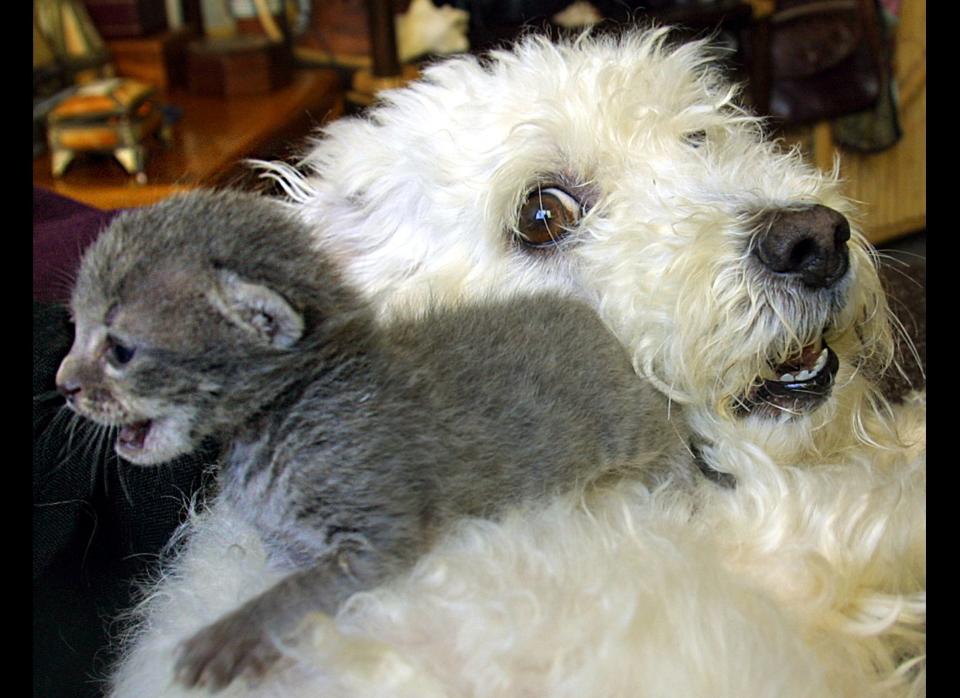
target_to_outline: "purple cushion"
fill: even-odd
[[[102,211],[34,186],[33,197],[33,295],[35,300],[43,302],[68,302],[76,271],[83,252],[118,211]]]

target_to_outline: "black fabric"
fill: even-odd
[[[73,334],[66,310],[60,305],[34,302],[33,431],[33,615],[34,697],[76,697],[101,695],[101,682],[113,657],[109,644],[118,629],[109,622],[132,603],[133,580],[146,572],[179,524],[186,500],[212,480],[204,472],[215,460],[216,446],[212,444],[167,466],[142,468],[118,460],[102,429],[72,416],[55,390],[55,374],[60,361],[69,350]]]

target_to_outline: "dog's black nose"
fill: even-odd
[[[754,253],[767,268],[776,273],[797,275],[808,287],[819,289],[831,287],[843,277],[849,267],[849,255],[847,242],[850,238],[850,224],[841,213],[822,205],[812,205],[807,207],[792,209],[774,209],[761,213],[760,230],[754,241]]]

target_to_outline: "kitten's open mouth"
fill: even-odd
[[[752,415],[772,416],[786,413],[797,415],[807,414],[815,410],[829,398],[839,366],[839,358],[821,337],[806,346],[795,356],[784,363],[772,368],[774,378],[761,377],[748,394],[737,401],[736,410],[741,416]]]
[[[142,453],[147,439],[154,421],[149,419],[122,426],[120,429],[117,440],[117,449],[121,456],[128,457]]]
[[[168,413],[150,418],[140,419],[120,425],[115,447],[119,456],[132,463],[140,465],[152,465],[167,462],[192,450],[194,445],[188,434],[189,427],[182,415]]]

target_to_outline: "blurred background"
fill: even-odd
[[[104,210],[151,203],[181,188],[242,181],[246,174],[239,161],[247,157],[290,158],[317,125],[370,104],[377,92],[415,77],[422,62],[460,51],[482,52],[529,30],[561,33],[594,26],[602,30],[632,22],[670,23],[682,28],[682,37],[709,36],[728,49],[730,73],[747,84],[745,99],[756,112],[768,116],[774,134],[800,146],[819,167],[829,168],[838,153],[849,196],[864,203],[864,229],[876,244],[920,233],[925,227],[925,2],[914,0],[456,0],[438,6],[432,0],[34,0],[34,180],[37,185]]]

